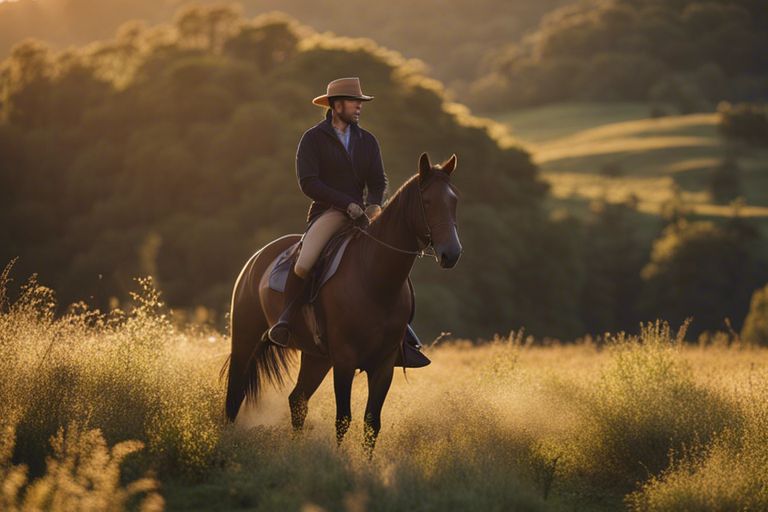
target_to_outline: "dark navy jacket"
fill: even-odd
[[[296,159],[296,170],[301,190],[313,200],[309,210],[307,220],[311,221],[326,210],[332,207],[345,211],[350,203],[355,202],[362,206],[369,204],[381,204],[387,183],[378,142],[372,134],[356,125],[349,125],[350,132],[349,153],[344,147],[331,123],[331,112],[329,109],[325,119],[304,133],[299,143]],[[364,193],[367,188],[367,196],[364,201]]]

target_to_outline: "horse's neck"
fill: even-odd
[[[379,217],[369,226],[369,233],[382,243],[378,242],[370,237],[362,237],[362,243],[361,258],[366,280],[371,290],[383,294],[390,293],[394,295],[399,293],[412,268],[415,258],[415,254],[404,254],[390,247],[413,252],[418,251],[418,243],[412,229],[412,223],[408,218],[408,206],[407,196],[401,194],[395,201],[384,209]]]

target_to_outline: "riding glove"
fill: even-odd
[[[346,212],[352,219],[356,219],[361,216],[364,212],[362,208],[359,204],[353,202],[348,205]]]

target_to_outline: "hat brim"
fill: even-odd
[[[328,100],[329,96],[327,95],[322,95],[315,98],[312,101],[313,104],[318,106],[325,107],[329,107],[329,103]],[[370,101],[375,98],[372,96],[361,95],[359,96],[348,96],[344,95],[339,97],[351,99],[357,99],[363,101]]]

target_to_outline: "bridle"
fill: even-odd
[[[427,189],[431,181],[430,179],[423,188],[419,184],[419,208],[425,228],[423,237],[417,233],[416,237],[419,244],[424,244],[416,251],[406,250],[391,245],[378,238],[359,226],[355,226],[356,229],[381,245],[399,253],[416,256],[420,258],[426,256],[430,256],[439,262],[439,258],[434,248],[432,236],[432,229],[428,221],[423,196],[423,192]],[[443,223],[438,224],[443,226]]]

